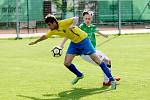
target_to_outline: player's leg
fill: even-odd
[[[82,44],[82,47],[85,49],[82,50],[82,54],[83,54],[87,55],[85,54],[90,55],[91,59],[100,66],[103,71],[107,76],[111,82],[112,84],[112,89],[116,89],[116,83],[109,70],[107,67],[107,65],[102,61],[100,61],[100,59],[96,54],[96,52],[92,44],[88,38],[86,38],[85,41],[86,42]]]
[[[96,55],[102,58],[105,58],[103,60],[107,65],[108,68],[111,74],[111,62],[110,58],[107,57],[109,56],[107,56],[103,53],[100,51],[96,50]],[[104,86],[110,86],[111,84],[111,82],[110,82],[108,77],[107,77],[105,73],[103,73],[104,78],[103,85]],[[118,81],[120,80],[120,77],[114,77],[115,80]]]
[[[114,80],[105,62],[104,61],[100,61],[98,55],[97,57],[96,53],[90,55],[91,59],[101,67],[103,71],[107,76],[109,79],[109,80],[113,81]]]
[[[86,61],[92,64],[97,65],[97,63],[96,63],[91,59],[90,55],[81,55],[81,58]],[[99,58],[101,62],[102,61],[105,59],[105,55],[102,53],[101,52],[101,51],[96,50],[96,54]]]
[[[103,86],[110,86],[111,85],[111,81],[110,83],[109,79],[103,71],[104,80],[103,82]],[[111,74],[111,66],[109,62],[109,58],[108,60],[105,56],[104,61],[107,65],[108,68]]]
[[[81,58],[85,61],[90,63],[94,65],[97,65],[90,57],[89,55],[81,55]]]
[[[100,61],[99,57],[96,55],[96,53],[92,54],[90,56],[93,61],[98,64],[106,75],[109,79],[110,83],[111,81],[112,89],[116,89],[116,82],[112,75],[111,74],[107,66],[104,61]]]
[[[107,68],[108,66],[110,73],[111,71],[111,67],[112,67],[110,58],[107,57],[109,56],[107,56],[103,53],[100,51],[100,55],[104,55],[104,61],[107,65]],[[110,82],[108,77],[107,77],[105,73],[103,73],[104,77],[103,87],[104,86],[110,86],[111,84],[111,82]],[[120,77],[116,76],[113,78],[117,81],[120,81]]]
[[[111,74],[111,68],[110,70],[111,65],[111,61],[110,60],[105,54],[98,50],[96,50],[96,54],[99,58],[103,58],[99,60],[102,61],[103,60],[106,64]],[[104,80],[103,83],[104,87],[106,84],[106,86],[110,86],[111,84],[111,82],[109,82],[109,79],[103,71]]]
[[[71,63],[73,59],[75,56],[75,55],[70,54],[66,54],[64,64],[68,69],[76,75],[76,78],[71,81],[73,82],[71,82],[73,85],[77,83],[79,80],[80,79],[84,78],[83,77],[83,74],[77,69],[75,65]]]
[[[108,67],[109,60],[107,60],[104,54],[100,51],[96,50],[96,54],[100,59],[100,61],[104,61],[107,65],[107,66],[109,69],[110,71],[109,65]],[[81,58],[88,62],[92,64],[97,65],[90,57],[89,55],[81,55]],[[103,84],[105,85],[106,83],[106,86],[109,81],[109,78],[106,76],[104,72],[103,73],[104,77],[104,81]],[[111,84],[110,83],[110,85],[111,85]]]
[[[72,42],[71,42],[68,48],[65,58],[64,65],[72,72],[77,76],[72,82],[73,85],[78,82],[78,80],[83,78],[83,74],[78,70],[74,64],[72,64],[72,61],[76,55],[77,53],[78,55],[78,50],[76,50],[76,44]]]
[[[74,59],[75,55],[70,54],[66,54],[64,64],[66,67],[78,77],[81,77],[82,75],[83,74],[79,71],[78,70],[75,66],[76,65],[72,64],[72,60]]]
[[[100,59],[100,61],[104,61],[107,65],[108,68],[111,74],[111,60],[104,54],[100,51],[96,50],[96,54]],[[97,65],[90,57],[89,55],[81,55],[81,58],[86,61],[92,64]],[[103,80],[103,86],[110,86],[111,85],[111,81],[109,81],[109,79],[103,71],[104,82]],[[114,77],[116,81],[119,81],[120,79],[120,77]]]

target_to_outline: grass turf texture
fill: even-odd
[[[110,57],[112,61],[113,69],[112,68],[113,75],[117,75],[121,77],[121,82],[120,80],[118,87],[117,85],[117,90],[110,90],[110,88],[102,88],[102,84],[103,78],[102,72],[99,67],[95,66],[84,61],[79,57],[75,58],[74,63],[78,68],[81,71],[85,74],[85,77],[74,87],[71,86],[70,82],[75,76],[67,69],[63,65],[64,53],[62,57],[56,58],[52,57],[50,53],[50,49],[54,46],[59,44],[62,38],[52,38],[32,46],[28,46],[27,44],[36,39],[11,40],[0,40],[0,100],[149,100],[150,88],[150,84],[149,86],[150,80],[150,67],[149,69],[150,63],[150,34],[145,34],[143,35],[122,35],[102,45],[97,47],[97,49],[102,51]],[[108,40],[101,37],[97,37],[97,45],[106,40]],[[66,52],[66,46],[63,51]],[[69,41],[66,43],[69,44]]]

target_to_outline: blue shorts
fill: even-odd
[[[67,54],[71,54],[82,55],[88,55],[92,54],[96,52],[95,49],[92,44],[90,40],[88,39],[90,38],[85,38],[85,39],[78,43],[75,43],[71,42],[68,48],[67,53]]]

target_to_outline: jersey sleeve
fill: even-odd
[[[50,38],[52,35],[51,29],[50,31],[49,29],[45,35],[47,38]]]

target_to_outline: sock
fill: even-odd
[[[109,81],[109,79],[103,71],[104,81],[106,83],[110,82]],[[107,66],[111,74],[111,65],[109,64],[107,64]]]
[[[108,83],[109,81],[109,79],[103,71],[104,81],[102,82]],[[109,68],[108,68],[110,72],[111,74],[111,69]],[[108,67],[108,66],[107,65],[107,67]]]
[[[103,71],[109,79],[110,81],[114,81],[114,79],[111,74],[107,66],[103,61],[99,66],[100,66]]]
[[[76,65],[72,64],[68,67],[67,67],[70,71],[74,73],[77,77],[81,77],[82,75],[83,74],[79,71],[78,70],[75,66]]]

